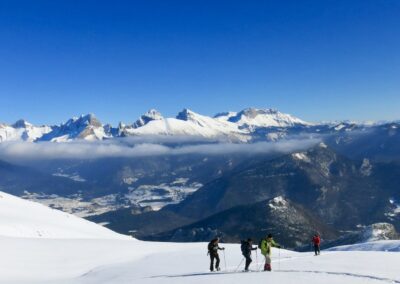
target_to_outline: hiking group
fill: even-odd
[[[280,249],[281,247],[273,238],[272,234],[268,234],[265,238],[262,239],[258,246],[253,246],[253,242],[251,238],[241,241],[241,250],[243,257],[242,262],[238,265],[240,266],[244,259],[245,261],[245,266],[244,271],[247,272],[249,271],[249,267],[252,262],[252,251],[257,251],[257,249],[261,249],[261,254],[263,255],[265,260],[264,267],[264,271],[272,271],[272,248],[274,247]],[[220,238],[215,238],[209,242],[208,247],[208,254],[210,257],[210,271],[220,271],[220,260],[218,252],[220,250],[225,250],[225,248],[219,246]],[[312,243],[314,246],[315,256],[320,255],[320,247],[321,239],[319,235],[315,234],[312,239]]]

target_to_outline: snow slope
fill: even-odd
[[[0,236],[4,236],[24,238],[56,238],[81,239],[85,238],[96,239],[126,239],[129,237],[118,234],[106,228],[75,216],[58,210],[52,209],[41,204],[29,201],[1,192],[0,193]]]
[[[206,253],[207,243],[168,243],[144,242],[114,233],[100,226],[52,209],[2,193],[0,193],[0,266],[1,270],[0,283],[68,284],[73,283],[81,284],[122,283],[230,283],[234,284],[251,283],[294,283],[298,284],[321,283],[341,283],[345,284],[370,283],[400,283],[398,268],[400,253],[382,251],[390,247],[390,251],[400,251],[400,241],[383,241],[359,244],[363,251],[352,251],[360,247],[335,248],[339,251],[323,251],[321,256],[315,257],[309,252],[301,253],[284,250],[273,249],[273,272],[258,272],[262,265],[260,253],[253,254],[252,272],[246,273],[239,272],[243,267],[239,244],[221,244],[227,249],[220,253],[222,272],[208,272],[209,259]],[[37,229],[41,230],[41,237],[37,233]],[[372,248],[379,251],[367,251]]]
[[[368,251],[360,252],[349,251],[343,252],[322,252],[321,256],[315,257],[310,253],[299,253],[274,249],[273,254],[273,272],[257,272],[243,273],[239,272],[243,267],[243,262],[238,272],[235,272],[242,259],[239,246],[234,244],[225,245],[226,270],[223,252],[220,254],[222,271],[217,273],[208,272],[209,259],[206,254],[206,243],[189,243],[184,244],[143,242],[135,240],[84,240],[34,239],[8,238],[0,237],[0,265],[2,272],[0,283],[109,283],[209,283],[261,283],[265,281],[272,283],[294,283],[298,284],[321,283],[400,283],[400,275],[398,271],[398,264],[400,260],[400,253],[390,252],[372,252]],[[253,254],[254,262],[251,267],[253,271],[257,270],[257,260],[261,267],[261,258],[258,251],[257,257]]]
[[[361,243],[356,243],[358,244],[340,246],[328,249],[330,251],[379,251],[396,252],[400,252],[400,241],[396,240],[388,240],[384,241],[382,240],[380,241],[369,242]]]

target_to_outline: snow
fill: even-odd
[[[288,207],[288,202],[282,196],[278,196],[278,197],[273,198],[268,204],[269,207],[275,210],[277,210],[282,211],[287,209]]]
[[[137,128],[143,126],[149,122],[150,121],[163,119],[161,113],[154,109],[151,109],[143,115],[133,124],[132,125],[133,128]]]
[[[56,172],[58,173],[53,173],[53,176],[63,177],[68,178],[75,181],[80,182],[84,182],[87,181],[83,178],[79,176],[80,175],[76,173],[72,174],[72,175],[60,172]]]
[[[137,181],[138,181],[138,178],[132,177],[125,177],[121,180],[123,180],[123,183],[130,185],[131,185]]]
[[[327,148],[328,147],[325,143],[321,142],[320,144],[319,142],[319,147],[323,148]]]
[[[302,253],[273,249],[272,262],[273,272],[255,272],[263,265],[259,250],[256,256],[253,252],[253,262],[250,268],[254,272],[242,273],[243,263],[239,266],[239,271],[235,272],[242,259],[238,244],[220,244],[226,248],[225,255],[220,252],[222,272],[208,273],[209,259],[206,255],[206,243],[185,243],[187,244],[146,242],[134,240],[69,240],[21,239],[0,237],[0,267],[2,267],[2,283],[54,283],[58,284],[71,283],[83,284],[96,283],[152,283],[230,283],[234,284],[249,283],[294,283],[298,284],[321,283],[342,283],[346,284],[371,283],[400,283],[398,268],[400,253],[376,251],[322,251],[322,255],[315,258],[311,252]],[[399,242],[391,241],[391,247],[399,246]],[[363,248],[368,248],[364,243]]]
[[[170,243],[144,242],[114,233],[98,225],[46,207],[5,194],[1,192],[0,203],[0,260],[1,274],[0,283],[72,284],[133,283],[155,284],[170,283],[230,283],[234,284],[251,283],[291,283],[296,284],[325,283],[329,284],[338,283],[348,284],[369,283],[400,283],[400,276],[398,272],[398,264],[400,260],[400,241],[383,241],[333,248],[316,257],[310,252],[301,253],[280,249],[272,249],[272,262],[273,272],[257,272],[262,266],[262,258],[259,252],[253,254],[253,262],[250,268],[253,272],[245,273],[238,272],[244,268],[239,244],[220,244],[227,249],[220,253],[222,272],[208,272],[209,258],[206,254],[206,243]],[[39,237],[32,233],[38,229],[47,233]],[[279,197],[274,201],[281,202]]]
[[[126,207],[124,203],[119,202],[117,198],[120,197],[116,194],[112,194],[106,195],[99,197],[94,198],[90,200],[84,200],[80,194],[75,194],[68,196],[61,196],[54,194],[32,193],[25,191],[22,197],[27,200],[34,201],[52,208],[61,210],[68,213],[73,214],[80,217],[85,217],[102,214],[111,211],[117,210]]]
[[[170,204],[174,204],[178,203],[191,194],[198,190],[202,185],[201,183],[195,182],[187,184],[188,180],[187,178],[178,178],[169,184],[163,183],[158,185],[144,184],[137,187],[132,186],[128,187],[129,193],[124,196],[129,200],[131,204],[139,205],[143,207],[150,206],[154,210],[159,210],[165,206]]]
[[[49,133],[52,129],[48,126],[43,126],[37,127],[25,121],[22,124],[19,120],[17,123],[12,126],[5,124],[0,124],[0,142],[13,141],[23,141],[32,142],[43,136],[44,134]]]
[[[400,252],[400,241],[398,240],[381,240],[379,241],[367,242],[350,245],[348,245],[340,246],[328,249],[328,251],[374,251],[395,252]]]
[[[310,162],[310,158],[304,153],[293,153],[292,156],[294,159],[303,161],[308,162]]]
[[[136,122],[131,125],[120,123],[116,129],[108,124],[103,125],[93,114],[82,115],[78,117],[73,117],[66,122],[56,126],[47,126],[37,127],[23,120],[21,120],[12,125],[0,124],[0,142],[9,141],[26,141],[30,142],[39,141],[48,141],[62,143],[80,139],[90,141],[104,140],[109,138],[125,136],[170,135],[178,136],[182,135],[216,139],[223,139],[234,142],[247,142],[251,140],[253,132],[256,132],[259,127],[263,128],[268,127],[291,127],[299,125],[304,126],[313,125],[293,116],[271,109],[263,109],[249,108],[238,112],[232,112],[220,113],[213,117],[202,115],[194,112],[188,109],[184,109],[174,118],[165,118],[156,110],[152,109],[140,117]],[[272,141],[283,137],[285,133],[268,134],[266,138]]]
[[[395,217],[400,214],[400,204],[399,204],[393,199],[389,199],[389,202],[391,206],[391,211],[384,214],[390,218],[393,217]]]
[[[222,121],[195,113],[189,110],[185,110],[176,118],[162,118],[150,121],[146,124],[137,128],[129,128],[125,129],[126,134],[132,136],[155,135],[187,135],[207,138],[230,137],[243,141],[247,140],[246,136],[249,132],[239,129],[238,125],[227,121]]]
[[[346,125],[342,124],[340,124],[335,127],[333,128],[337,131],[341,131],[340,130],[346,127]]]
[[[240,127],[245,125],[249,126],[266,127],[291,127],[297,125],[312,125],[304,121],[293,116],[289,114],[285,114],[273,109],[263,109],[250,108],[240,111],[236,116],[232,116],[227,120],[237,123]]]
[[[16,197],[0,191],[0,236],[7,236],[29,238],[99,238],[110,239],[126,238],[126,236],[119,235],[105,228],[70,214],[58,210],[52,209],[43,205]]]
[[[372,172],[372,166],[369,160],[369,159],[364,158],[362,164],[360,168],[360,173],[361,171],[362,175],[366,176],[370,176]]]

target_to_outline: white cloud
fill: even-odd
[[[152,143],[150,138],[145,142],[142,140],[120,139],[98,142],[88,142],[84,141],[76,142],[63,143],[41,142],[37,143],[23,142],[8,142],[0,143],[0,159],[9,160],[7,161],[18,160],[47,159],[89,159],[115,157],[136,157],[166,155],[175,155],[198,154],[212,155],[242,153],[251,154],[284,153],[306,149],[318,143],[319,139],[289,139],[276,142],[261,142],[249,144],[240,144],[220,142],[218,143],[214,142],[196,141],[194,145],[192,141],[185,141],[179,138],[174,140],[162,141],[167,144]]]

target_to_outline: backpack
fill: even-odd
[[[241,242],[241,250],[242,254],[245,254],[247,250],[247,242],[243,240]]]
[[[213,246],[213,242],[211,242],[213,241],[209,242],[207,248],[208,248],[208,252],[211,253],[212,251]]]

